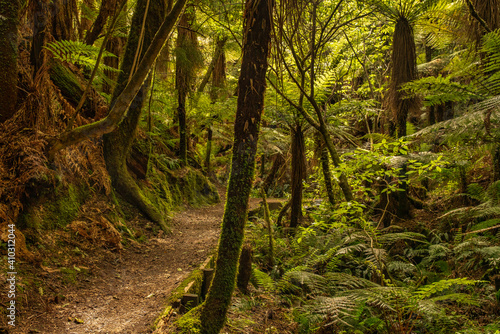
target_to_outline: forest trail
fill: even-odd
[[[171,223],[173,233],[166,237],[152,238],[146,243],[137,243],[124,249],[119,253],[114,253],[115,257],[96,264],[96,268],[85,281],[78,281],[59,293],[65,296],[63,301],[52,305],[42,314],[31,313],[16,333],[70,334],[91,333],[110,334],[114,333],[127,334],[150,333],[152,324],[161,312],[171,291],[180,284],[187,275],[201,263],[215,247],[219,236],[225,201],[223,191],[219,190],[221,202],[213,206],[186,210],[175,215]],[[250,210],[258,207],[260,199],[250,199]]]

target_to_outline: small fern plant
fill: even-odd
[[[71,63],[75,65],[86,69],[91,70],[95,67],[100,50],[100,48],[92,45],[88,45],[80,41],[64,40],[49,43],[44,47],[52,53],[53,58],[65,63]],[[105,81],[110,81],[105,74],[107,72],[119,72],[119,69],[107,65],[102,62],[100,62],[96,78],[94,84],[98,85]],[[116,55],[104,50],[103,53],[103,57],[116,57]]]

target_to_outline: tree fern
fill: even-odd
[[[92,45],[88,45],[80,41],[63,40],[49,43],[44,47],[51,52],[54,58],[64,62],[68,62],[85,67],[92,68],[95,66],[96,60],[100,50],[100,48]],[[100,70],[105,70],[114,72],[118,72],[119,70],[113,67],[104,64],[100,64]],[[102,57],[116,57],[115,55],[105,50]]]

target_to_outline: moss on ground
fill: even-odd
[[[183,203],[186,203],[193,207],[198,207],[218,203],[220,200],[217,190],[210,182],[200,171],[187,167],[177,171],[153,169],[149,177],[154,188],[153,191],[145,191],[150,200],[164,212],[168,212],[178,207]]]
[[[79,209],[89,195],[89,191],[87,187],[70,184],[66,186],[62,185],[56,188],[54,192],[38,199],[34,204],[30,205],[20,217],[20,226],[37,230],[47,230],[51,229],[64,228],[78,216]]]

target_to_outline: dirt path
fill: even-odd
[[[177,214],[172,221],[173,234],[167,237],[150,239],[149,243],[137,244],[133,247],[128,247],[114,258],[109,258],[97,265],[98,269],[84,282],[78,282],[67,291],[62,291],[65,297],[63,301],[51,307],[46,312],[31,315],[20,333],[46,333],[50,334],[81,333],[106,333],[135,334],[151,332],[151,325],[160,313],[170,292],[195,268],[205,260],[211,250],[215,248],[219,234],[224,205],[223,198],[220,203],[214,206],[197,209],[191,209]],[[259,204],[259,199],[251,199],[250,207],[255,208]]]

